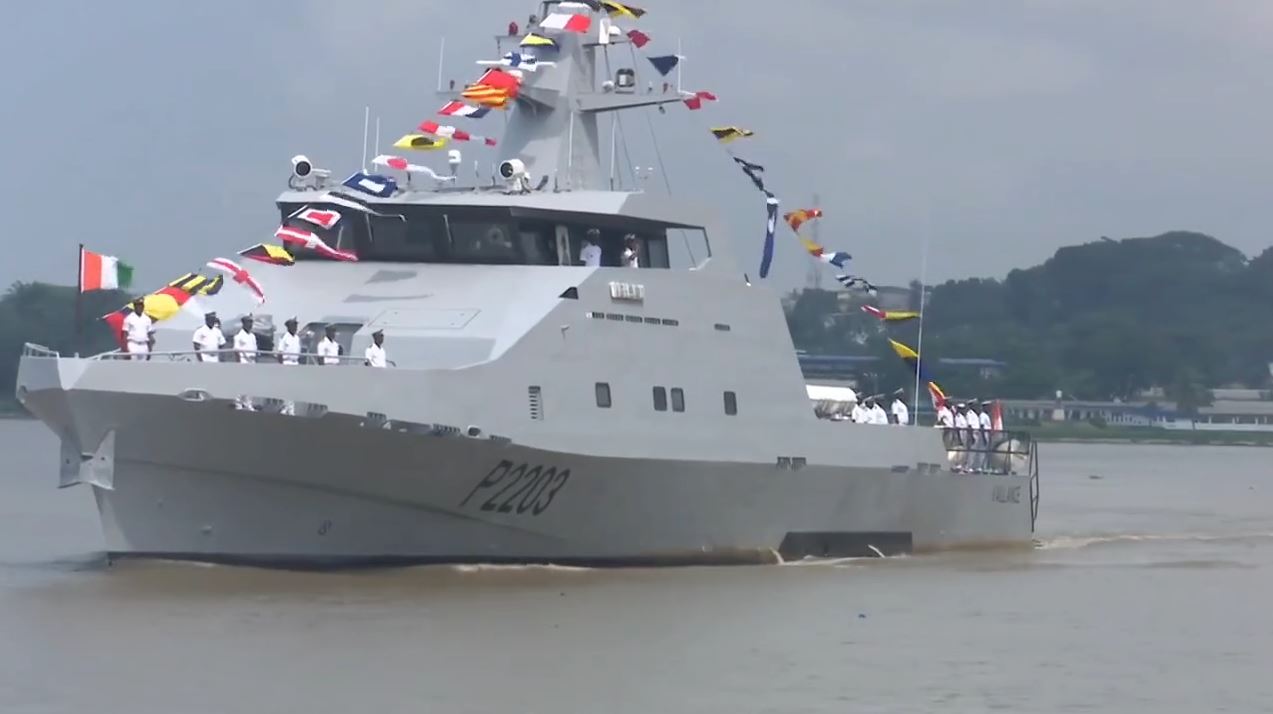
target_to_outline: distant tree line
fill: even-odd
[[[1273,357],[1273,247],[1253,259],[1211,237],[1197,233],[1175,232],[1149,238],[1100,241],[1063,248],[1041,265],[1012,271],[1004,280],[972,278],[932,286],[925,308],[922,356],[934,378],[951,394],[1045,399],[1061,389],[1068,396],[1089,399],[1128,398],[1150,387],[1159,387],[1188,410],[1206,402],[1203,388],[1230,385],[1261,387],[1269,384],[1269,364]],[[857,308],[860,298],[846,311],[838,293],[806,290],[789,299],[788,320],[796,348],[820,354],[868,354],[892,357],[885,338],[890,335],[914,348],[918,341],[917,321],[887,327]],[[941,357],[981,357],[1007,362],[1001,376],[987,380],[974,373],[939,370],[935,360]],[[883,375],[887,385],[908,378],[896,363]],[[921,290],[913,283],[910,308],[918,310]]]
[[[75,287],[21,282],[13,284],[0,300],[0,403],[12,401],[18,365],[24,342],[36,343],[66,354],[81,353],[94,354],[114,349],[117,345],[106,324],[97,318],[126,304],[130,296],[118,291],[97,291],[84,294],[82,302],[82,332],[80,344],[76,345],[75,314]]]

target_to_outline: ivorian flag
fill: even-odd
[[[116,257],[100,254],[81,248],[79,288],[81,292],[95,290],[127,288],[131,283],[133,271],[133,267],[120,261]]]

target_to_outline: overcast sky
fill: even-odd
[[[710,124],[737,124],[758,134],[734,145],[738,153],[769,167],[769,182],[789,210],[822,196],[824,244],[854,253],[854,271],[883,284],[918,276],[925,237],[931,238],[928,278],[995,276],[1042,261],[1063,244],[1184,229],[1207,232],[1252,255],[1273,243],[1268,225],[1273,203],[1273,1],[1126,0],[910,1],[795,0],[753,5],[732,0],[646,0],[641,28],[655,39],[647,51],[674,52],[682,39],[687,88],[713,90],[722,100],[694,114],[679,106],[653,118],[674,191],[702,198],[724,216],[744,270],[754,274],[763,230],[763,200],[705,132]],[[535,8],[526,2],[409,0],[296,2],[131,0],[43,0],[8,4],[0,51],[0,132],[5,258],[0,264],[0,286],[19,280],[73,281],[78,242],[136,264],[143,289],[270,236],[292,154],[303,152],[340,174],[358,168],[364,104],[381,117],[386,144],[434,112],[439,37],[447,36],[446,76],[462,82],[478,76],[473,60],[493,58],[493,35]],[[780,235],[774,278],[783,287],[804,283],[809,262],[789,232]],[[635,163],[654,164],[644,116],[628,121]],[[498,133],[503,120],[494,115],[468,128]]]

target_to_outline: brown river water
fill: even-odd
[[[339,573],[303,573],[158,562],[106,563],[89,489],[56,490],[57,440],[38,422],[4,421],[0,431],[0,713],[429,712],[517,713],[690,712],[1150,712],[1157,714],[1273,711],[1273,450],[1235,447],[1043,445],[1040,530],[1036,549],[745,567],[609,570],[533,567],[432,567]]]

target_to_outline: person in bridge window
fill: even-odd
[[[624,239],[624,249],[622,255],[623,264],[627,267],[632,268],[640,268],[639,245],[635,234],[627,234]]]
[[[387,358],[386,353],[383,347],[384,339],[384,335],[383,330],[378,330],[372,333],[373,343],[365,350],[365,364],[370,367],[381,368],[387,367]]]
[[[122,337],[128,354],[132,355],[129,359],[142,360],[149,353],[153,320],[144,312],[145,302],[139,298],[132,303],[133,311],[124,318],[122,326]]]
[[[325,336],[319,343],[316,349],[319,365],[338,365],[340,362],[341,347],[336,340],[336,328],[330,324],[325,327]]]
[[[908,409],[905,403],[905,393],[904,389],[899,389],[894,392],[894,398],[890,410],[894,418],[894,423],[901,425],[909,425],[910,422]]]
[[[215,312],[207,312],[205,316],[205,324],[195,331],[192,338],[193,346],[200,362],[209,363],[219,362],[219,352],[227,341],[219,326],[219,321]]]
[[[584,266],[589,267],[598,267],[601,265],[602,251],[599,241],[599,231],[596,229],[590,229],[582,243],[579,259]]]

